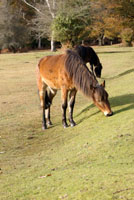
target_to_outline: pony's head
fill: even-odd
[[[96,67],[95,65],[95,73],[98,78],[102,77],[101,76],[102,67],[101,63],[98,63]]]
[[[99,83],[96,87],[92,87],[92,98],[95,105],[103,112],[105,116],[112,116],[113,114],[113,112],[112,112],[108,98],[108,94],[104,88],[105,88],[105,80],[100,86]]]

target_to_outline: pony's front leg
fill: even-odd
[[[64,128],[68,127],[68,125],[66,119],[66,114],[67,104],[67,100],[68,90],[67,89],[63,87],[61,90],[62,105],[62,123]]]
[[[69,98],[69,104],[68,102],[69,108],[69,118],[70,124],[72,127],[76,125],[76,124],[73,119],[73,112],[75,101],[75,99],[77,91],[74,87],[74,89],[70,91]]]
[[[46,122],[47,125],[49,126],[53,125],[52,124],[50,117],[50,106],[49,108],[45,110]]]

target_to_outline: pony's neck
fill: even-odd
[[[81,91],[84,95],[89,96],[93,95],[92,94],[91,88],[96,87],[96,86],[98,83],[98,82],[93,74],[91,73],[86,65],[80,57],[79,55],[74,52],[70,50],[69,50],[65,53],[67,53],[67,59],[66,57],[65,67],[70,77],[73,81],[76,88]]]
[[[92,93],[94,86],[95,88],[98,84],[99,86],[99,84],[94,74],[91,73],[87,67],[87,66],[84,67],[84,71],[85,72],[81,73],[81,81],[78,86],[81,91],[84,95],[88,97],[92,97]]]

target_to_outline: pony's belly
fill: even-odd
[[[53,89],[59,90],[64,87],[68,90],[71,90],[75,88],[74,84],[73,84],[71,80],[70,82],[63,80],[65,81],[61,81],[59,82],[57,78],[55,81],[53,81],[49,80],[45,78],[46,79],[42,78],[42,81],[49,87]]]

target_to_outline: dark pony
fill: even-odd
[[[102,66],[100,62],[99,58],[93,49],[93,48],[85,46],[79,45],[80,46],[76,46],[75,49],[75,50],[78,54],[83,60],[86,64],[87,63],[89,62],[91,67],[91,70],[94,74],[94,70],[96,75],[99,79],[101,76],[101,74]],[[95,68],[95,69],[93,68],[94,66]]]
[[[66,114],[67,104],[69,107],[69,121],[71,126],[75,126],[76,124],[73,119],[73,112],[77,90],[79,90],[87,97],[92,99],[94,104],[103,112],[105,116],[110,116],[114,113],[112,113],[108,99],[108,94],[104,88],[105,86],[105,82],[100,85],[93,74],[89,70],[79,55],[69,49],[65,54],[49,56],[47,56],[41,59],[37,67],[37,82],[39,93],[41,105],[43,113],[43,129],[47,129],[47,125],[51,125],[50,114],[50,105],[53,99],[56,94],[57,90],[61,89],[62,111],[62,123],[64,127],[68,127],[66,118]],[[68,95],[69,97],[69,103],[68,100]]]

